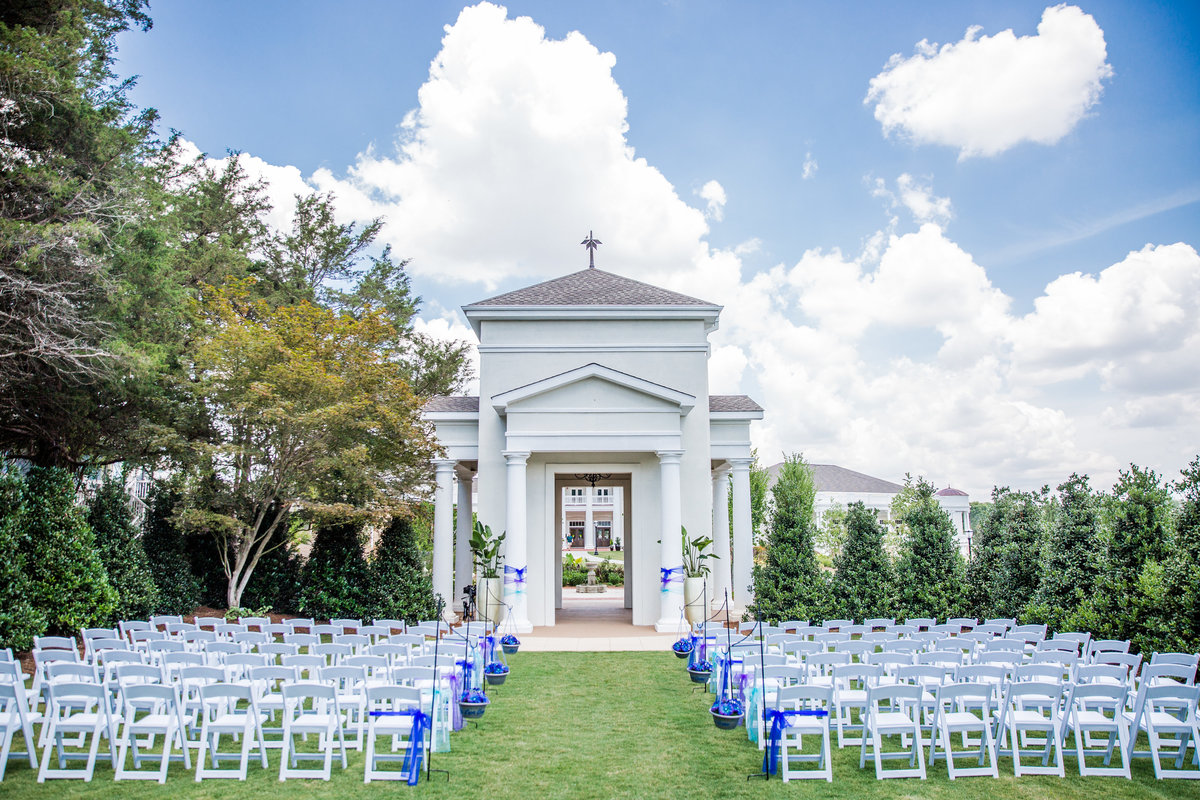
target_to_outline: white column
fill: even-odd
[[[687,630],[687,622],[683,619],[682,610],[684,605],[681,532],[681,505],[680,462],[683,451],[657,451],[660,462],[661,545],[660,554],[660,618],[655,625],[657,632]]]
[[[594,498],[592,489],[589,487],[584,489],[586,501],[585,510],[584,539],[584,548],[588,550],[594,549],[595,540],[593,502]]]
[[[508,608],[506,613],[511,615],[513,627],[519,632],[532,632],[532,626],[528,618],[528,604],[527,589],[529,577],[527,573],[527,515],[526,466],[530,453],[526,451],[504,451],[507,467],[505,565],[504,602]]]
[[[753,540],[751,522],[750,488],[749,471],[753,459],[729,459],[732,467],[733,501],[733,547],[732,591],[738,607],[743,609],[753,601],[753,592],[751,588],[753,559]]]
[[[447,614],[452,609],[455,599],[453,588],[453,483],[455,460],[438,459],[433,462],[436,470],[435,509],[434,516],[434,546],[432,570],[432,587],[435,595],[440,595],[446,605]]]
[[[455,602],[460,604],[463,589],[472,582],[473,571],[472,556],[470,549],[470,540],[473,528],[472,485],[472,474],[470,470],[460,467],[456,472],[458,483],[457,522],[455,532],[455,564],[454,569],[456,598]]]
[[[728,468],[721,468],[714,473],[713,482],[713,551],[718,558],[714,561],[710,561],[712,576],[712,605],[717,608],[724,602],[726,590],[731,590],[732,562],[732,552],[730,546],[729,513],[728,503],[730,482],[729,478],[730,472]]]

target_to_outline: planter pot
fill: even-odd
[[[684,578],[684,591],[685,613],[688,622],[692,624],[703,622],[707,616],[707,611],[704,607],[704,592],[705,578]]]
[[[517,653],[519,649],[520,645],[518,644],[502,644],[501,646],[504,653],[509,655]]]
[[[460,702],[459,705],[463,719],[468,719],[473,720],[481,718],[484,714],[489,703],[476,703]]]
[[[684,659],[689,657],[692,651],[690,649],[683,651],[673,649],[674,654],[680,659]]]
[[[485,673],[485,678],[489,685],[502,685],[505,681],[509,673],[505,672],[506,673]]]
[[[715,725],[718,729],[725,730],[731,730],[737,728],[742,718],[742,714],[734,715],[723,715],[713,711],[711,713]]]
[[[694,670],[689,668],[687,671],[690,677],[693,682],[703,684],[709,681],[711,674],[711,670]]]
[[[479,582],[477,595],[481,613],[485,614],[487,620],[497,625],[500,623],[503,607],[503,578],[481,578]]]

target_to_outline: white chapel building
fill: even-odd
[[[716,606],[728,589],[738,607],[750,601],[752,553],[749,471],[751,460],[750,423],[763,418],[763,408],[746,396],[710,395],[708,381],[709,335],[717,329],[721,306],[604,271],[591,268],[462,307],[479,341],[479,396],[436,397],[424,409],[446,454],[436,465],[433,589],[451,604],[471,580],[470,531],[475,480],[478,520],[505,533],[505,601],[518,632],[555,624],[556,609],[562,609],[561,574],[563,542],[579,533],[587,546],[620,538],[625,568],[625,607],[632,610],[632,623],[674,631],[681,625],[683,598],[681,524],[691,537],[712,536],[716,554],[709,590]],[[609,503],[604,515],[588,509],[593,496]],[[733,531],[726,504],[732,487]],[[460,510],[455,532],[452,508]]]

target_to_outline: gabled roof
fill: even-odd
[[[423,410],[427,413],[477,413],[479,409],[479,396],[439,396],[431,399],[426,403]],[[709,412],[759,412],[763,410],[755,401],[744,395],[712,395],[709,399]]]
[[[493,396],[491,402],[496,411],[502,415],[506,413],[509,405],[591,378],[596,378],[679,406],[681,413],[685,415],[694,407],[696,398],[692,395],[595,363],[589,364],[524,385]]]
[[[564,276],[509,292],[464,306],[464,311],[479,308],[502,307],[547,306],[690,306],[710,308],[715,304],[598,269],[589,268]]]
[[[871,493],[876,494],[895,494],[904,489],[901,485],[838,466],[834,465],[810,464],[817,492]],[[782,462],[768,467],[770,484],[774,484],[782,466]]]

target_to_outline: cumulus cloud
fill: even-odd
[[[700,198],[707,202],[705,214],[709,218],[720,222],[723,218],[723,210],[727,200],[726,193],[722,185],[717,180],[709,180],[697,193]]]
[[[940,46],[922,39],[913,56],[892,55],[884,70],[872,79],[864,103],[875,103],[874,115],[886,135],[899,131],[919,144],[939,144],[959,149],[960,158],[997,155],[1024,141],[1050,145],[1064,138],[1099,100],[1105,80],[1113,74],[1107,58],[1104,34],[1093,18],[1075,6],[1060,5],[1045,9],[1036,35],[1016,37],[1010,29],[991,36],[980,36],[981,28],[971,27],[961,41]]]
[[[450,27],[393,154],[365,151],[347,172],[317,171],[306,183],[338,194],[340,210],[357,219],[386,216],[385,236],[431,282],[510,288],[566,273],[587,264],[578,240],[590,229],[605,241],[597,266],[724,304],[720,329],[711,337],[711,391],[751,393],[768,411],[752,435],[765,460],[792,451],[896,480],[907,471],[945,477],[978,495],[997,483],[1031,487],[1059,481],[1074,471],[1090,472],[1099,486],[1129,459],[1172,471],[1185,461],[1178,448],[1196,445],[1195,410],[1200,407],[1199,265],[1195,249],[1185,244],[1148,247],[1090,275],[1064,275],[1049,283],[1030,311],[1021,315],[975,257],[946,234],[952,203],[934,193],[930,179],[906,175],[872,184],[898,218],[864,238],[860,253],[814,248],[796,259],[751,273],[742,259],[761,247],[755,238],[724,250],[709,246],[707,219],[719,219],[725,192],[715,180],[696,191],[704,209],[690,206],[656,168],[634,154],[628,137],[624,96],[611,75],[615,60],[575,32],[553,41],[529,18],[509,19],[505,9],[486,3],[465,9]],[[878,101],[885,109],[919,78],[934,98],[902,113],[892,127],[933,137],[936,105],[957,97],[945,74],[957,58],[970,92],[978,91],[1001,52],[1019,78],[1031,70],[1030,59],[1049,65],[1038,83],[1058,81],[1051,68],[1088,25],[1095,29],[1091,75],[1107,74],[1100,29],[1076,8],[1048,9],[1037,37],[971,35],[948,49],[926,48],[910,66],[898,58],[881,77]],[[1032,121],[1010,119],[1016,106],[995,89],[987,122],[1002,130],[994,139],[979,118],[964,124],[953,145],[970,154],[992,152],[1041,134]],[[418,329],[431,336],[473,339],[455,314],[430,302]],[[1077,93],[1065,91],[1059,104],[1046,102],[1045,86],[1034,85],[1034,111],[1054,117]],[[294,190],[296,176],[283,167],[277,178]],[[1081,393],[1080,378],[1096,383]]]

